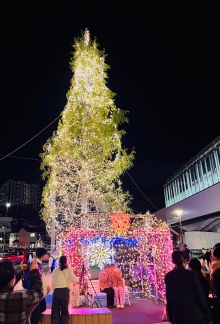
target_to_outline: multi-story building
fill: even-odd
[[[0,187],[0,206],[6,206],[6,203],[10,203],[12,205],[23,205],[24,203],[24,187],[25,183],[20,181],[14,181],[10,180],[8,181]]]
[[[38,210],[39,210],[40,202],[40,186],[35,184],[27,184],[23,182],[19,181],[16,181],[10,180],[3,184],[0,188],[0,205],[1,209],[5,209],[6,208],[6,204],[10,204],[11,207],[16,206],[27,206],[33,209]]]
[[[38,234],[35,230],[31,229],[26,229],[22,228],[18,233],[10,233],[9,246],[9,247],[18,246],[16,247],[27,248],[35,248],[35,244],[38,239]],[[13,243],[17,242],[16,243],[16,244]]]
[[[26,206],[28,206],[36,210],[39,210],[40,202],[40,186],[35,184],[25,184],[24,204]]]
[[[38,224],[25,222],[21,225],[23,226],[18,231],[14,231],[10,233],[9,243],[9,247],[13,247],[14,246],[22,248],[35,248],[50,244],[50,238],[47,234],[46,232],[45,223],[42,222]]]
[[[11,231],[11,226],[12,218],[10,217],[0,217],[0,251],[5,250],[9,243],[9,234]]]
[[[181,201],[206,189],[220,182],[220,136],[214,141],[195,157],[191,160],[185,165],[177,172],[173,176],[169,178],[167,182],[164,186],[164,192],[166,207],[171,206]]]
[[[165,208],[155,213],[155,215],[159,217],[165,214],[166,215],[167,223],[172,227],[179,226],[185,233],[186,238],[190,236],[189,232],[193,231],[198,232],[194,237],[194,241],[197,237],[198,243],[194,246],[197,246],[206,240],[210,241],[210,247],[215,240],[220,242],[220,136],[211,143],[173,175],[169,178],[164,186]]]

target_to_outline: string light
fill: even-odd
[[[162,221],[158,220],[155,216],[148,213],[145,215],[129,215],[131,226],[122,236],[115,236],[116,233],[110,228],[106,228],[106,225],[112,217],[112,213],[108,214],[104,212],[105,220],[101,226],[97,226],[97,218],[102,219],[102,213],[88,213],[82,223],[84,227],[86,224],[93,225],[97,228],[77,228],[64,232],[57,236],[57,245],[62,247],[62,253],[67,255],[68,261],[76,273],[80,275],[83,263],[87,273],[92,266],[97,265],[101,270],[105,264],[108,264],[114,261],[122,271],[126,284],[130,286],[133,292],[141,292],[146,296],[150,296],[155,292],[160,299],[165,299],[165,290],[164,277],[166,273],[172,269],[171,257],[172,247],[172,242],[168,226]],[[90,223],[85,219],[91,217]]]
[[[126,214],[122,212],[117,212],[119,213],[112,213],[111,216],[111,225],[114,231],[119,235],[125,233],[130,227],[130,219],[129,215]]]
[[[92,264],[97,264],[101,268],[113,258],[122,271],[127,283],[135,291],[143,291],[148,297],[151,293],[154,287],[161,298],[165,297],[164,274],[171,269],[171,242],[169,229],[167,225],[148,213],[144,215],[128,215],[129,210],[130,196],[128,192],[123,192],[120,176],[131,167],[135,152],[128,154],[122,147],[121,140],[125,132],[119,129],[120,124],[128,121],[125,113],[116,107],[114,101],[114,93],[106,87],[107,72],[108,67],[105,61],[105,53],[98,49],[96,42],[90,39],[89,31],[85,30],[81,38],[75,40],[73,58],[71,62],[71,67],[74,74],[71,82],[71,86],[67,96],[67,103],[56,131],[43,147],[41,168],[43,172],[43,179],[47,180],[42,196],[42,216],[46,224],[48,233],[54,233],[54,225],[59,254],[65,254],[76,275],[83,281]]]
[[[42,196],[42,216],[47,225],[47,230],[51,232],[51,219],[54,218],[55,230],[57,234],[70,224],[77,215],[84,214],[90,211],[115,212],[121,210],[125,212],[129,211],[130,195],[122,190],[122,184],[119,177],[132,166],[134,153],[129,154],[122,148],[121,139],[125,132],[118,129],[120,124],[128,121],[125,112],[116,107],[114,101],[115,94],[106,86],[107,73],[106,72],[109,67],[105,62],[105,53],[97,48],[96,41],[92,41],[88,30],[86,30],[81,37],[75,40],[73,58],[71,62],[71,67],[74,74],[67,97],[67,104],[62,114],[62,118],[59,122],[57,131],[53,135],[46,143],[43,148],[41,168],[43,172],[43,178],[47,180]]]
[[[99,237],[97,241],[96,239],[96,242],[89,245],[87,253],[90,265],[92,266],[99,265],[97,266],[101,269],[103,269],[105,264],[110,264],[112,261],[112,257],[114,254],[114,252],[112,250],[111,242],[107,240],[103,240],[103,239]]]

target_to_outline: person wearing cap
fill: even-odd
[[[19,277],[21,272],[28,265],[21,265],[15,272],[13,265],[10,261],[4,261],[0,263],[0,324],[10,323],[23,324],[29,323],[29,319],[31,314],[43,298],[43,292],[41,276],[38,269],[37,261],[34,259],[30,267],[30,285],[31,289],[29,290],[24,289],[19,291],[13,291],[14,287],[16,283],[16,277]]]

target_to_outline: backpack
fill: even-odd
[[[29,268],[27,269],[26,269],[22,278],[22,284],[24,289],[30,290],[30,268]]]

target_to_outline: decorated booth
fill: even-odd
[[[57,246],[60,254],[65,254],[76,275],[80,277],[82,280],[86,279],[90,269],[103,269],[104,265],[114,263],[119,267],[123,274],[127,286],[130,287],[131,292],[149,297],[152,295],[159,299],[164,299],[165,295],[164,275],[172,268],[171,258],[172,248],[172,242],[170,232],[167,224],[148,213],[144,215],[130,215],[120,212],[116,213],[89,213],[85,214],[74,222],[68,229],[68,231],[64,231],[57,236]]]

